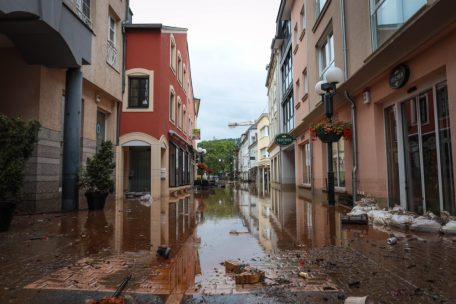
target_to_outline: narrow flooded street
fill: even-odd
[[[123,279],[131,272],[132,278],[124,292],[131,303],[341,303],[346,297],[370,295],[379,303],[450,303],[456,300],[455,284],[456,272],[452,266],[456,261],[456,244],[454,239],[430,234],[419,235],[364,226],[341,225],[340,217],[347,211],[341,207],[329,208],[324,204],[308,201],[293,191],[255,189],[254,185],[238,184],[234,187],[218,188],[186,194],[166,201],[154,201],[149,204],[135,200],[110,201],[104,211],[36,215],[15,217],[10,232],[0,234],[0,303],[83,303],[90,298],[98,299],[112,294]],[[224,263],[228,259],[265,271],[265,283],[249,284],[236,284],[234,275],[225,271]],[[385,243],[391,232],[399,238],[398,244],[391,246]],[[170,249],[168,258],[156,255],[159,245]],[[299,276],[301,271],[312,275],[306,279]]]

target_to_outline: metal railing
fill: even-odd
[[[64,1],[73,11],[81,20],[83,22],[92,29],[92,23],[90,15],[91,8],[90,7],[90,3],[89,1],[77,0],[64,0]]]
[[[108,40],[107,43],[107,63],[111,65],[112,67],[117,68],[118,58],[118,52],[112,41]]]

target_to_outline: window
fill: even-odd
[[[177,53],[175,40],[173,35],[171,35],[170,38],[170,66],[174,73],[176,72],[176,53]]]
[[[149,108],[149,77],[129,77],[129,87],[128,108]]]
[[[292,130],[294,126],[294,111],[293,94],[289,94],[288,97],[282,105],[283,110],[284,132],[288,132]]]
[[[310,148],[310,144],[311,143],[307,142],[302,146],[302,153],[303,173],[303,184],[311,184],[311,167]]]
[[[177,100],[178,105],[177,106],[178,123],[178,128],[182,129],[182,106],[180,97],[178,97]]]
[[[183,84],[183,67],[182,58],[180,52],[178,52],[178,80],[181,85]]]
[[[184,63],[183,68],[183,79],[182,83],[184,83],[187,78],[187,73],[186,66]],[[184,92],[187,93],[187,87],[184,85],[183,84]]]
[[[332,32],[331,32],[326,36],[325,35],[324,39],[318,48],[319,70],[321,80],[322,79],[324,79],[326,71],[332,66],[334,66],[334,40]]]
[[[281,30],[283,41],[284,41],[282,45],[281,50],[282,56],[285,52],[289,44],[291,36],[291,24],[290,20],[284,20],[283,19],[281,27],[282,26]]]
[[[332,156],[333,161],[334,179],[336,188],[337,187],[345,187],[345,173],[344,152],[344,141],[345,140],[341,139],[337,142],[332,143],[333,147],[332,146],[333,158]]]
[[[303,74],[303,78],[304,84],[303,89],[304,87],[304,96],[308,94],[308,80],[307,69],[308,68],[304,69]]]
[[[263,148],[260,150],[260,154],[262,158],[266,158],[269,157],[268,153],[267,148]]]
[[[90,27],[92,27],[91,18],[91,13],[90,0],[76,0],[76,10],[77,14],[82,20],[82,21]]]
[[[187,132],[186,125],[186,109],[184,104],[183,108],[182,123],[182,130],[185,132]]]
[[[300,13],[300,19],[301,31],[304,31],[306,28],[306,22],[305,7],[303,6]]]
[[[316,16],[319,16],[323,9],[327,1],[328,0],[316,0]]]
[[[284,95],[288,93],[287,91],[291,88],[293,83],[292,80],[292,60],[291,51],[290,51],[287,56],[282,66],[282,91]]]
[[[175,92],[173,88],[171,86],[170,90],[169,105],[169,118],[171,122],[175,122]]]
[[[109,16],[109,26],[108,41],[112,43],[115,47],[116,43],[116,22],[115,18],[110,15]]]
[[[427,4],[427,0],[371,0],[371,15],[372,41],[373,49],[375,50],[387,40],[409,19],[421,8]]]
[[[188,118],[188,135],[191,136],[192,134],[192,125],[191,120],[192,119]]]
[[[260,133],[261,137],[265,137],[268,136],[269,131],[269,127],[267,126],[263,127],[260,131]]]
[[[299,41],[299,36],[300,36],[298,32],[298,25],[296,22],[293,33],[294,37],[295,48],[297,45],[298,47]]]

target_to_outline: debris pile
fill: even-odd
[[[258,269],[250,266],[247,264],[243,264],[236,261],[228,260],[224,263],[226,273],[230,273],[230,272],[235,274],[235,280],[236,284],[254,284],[264,282],[265,276],[265,272]]]
[[[404,229],[409,229],[415,231],[436,233],[437,232],[441,232],[447,234],[456,234],[456,217],[452,216],[446,211],[442,211],[440,216],[438,216],[429,211],[421,216],[406,210],[399,206],[395,206],[394,208],[388,210],[379,208],[374,198],[364,198],[354,204],[355,206],[346,216],[342,217],[342,224],[367,224],[366,216],[369,222],[377,226],[392,226]]]

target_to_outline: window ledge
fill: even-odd
[[[339,187],[335,186],[335,190],[334,188],[335,193],[340,193],[338,194],[347,193],[346,190],[346,188],[344,187]],[[326,188],[322,188],[322,191],[327,193],[329,191]]]
[[[312,32],[315,33],[320,23],[323,18],[323,17],[328,9],[329,6],[331,2],[331,0],[327,0],[327,1],[317,17],[317,18],[313,27],[312,28]]]
[[[295,109],[299,109],[301,105],[302,104],[298,101],[297,105],[296,103],[295,105]]]
[[[305,29],[302,29],[302,31],[300,35],[299,40],[302,41],[305,35],[306,31]]]
[[[294,49],[293,51],[293,55],[297,55],[296,54],[299,48],[299,45],[297,44]]]
[[[305,93],[303,97],[301,99],[302,102],[306,101],[308,98],[308,93]]]
[[[301,183],[303,184],[299,184],[298,187],[304,189],[309,189],[313,188],[311,186],[311,184],[305,183]]]

